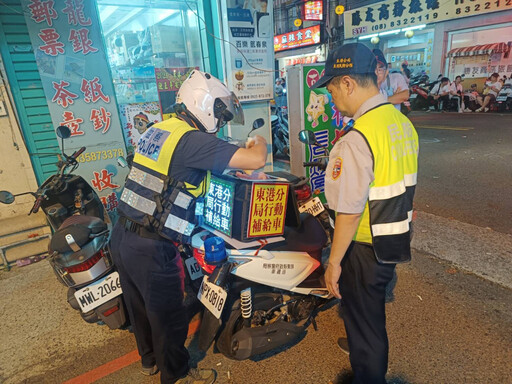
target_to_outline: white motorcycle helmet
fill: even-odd
[[[244,124],[244,117],[242,107],[236,95],[232,92],[219,80],[208,73],[194,70],[183,83],[180,88],[176,97],[176,103],[180,103],[184,104],[188,112],[194,116],[203,127],[207,133],[215,133],[221,127],[230,121],[237,124]]]

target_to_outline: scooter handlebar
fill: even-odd
[[[42,195],[38,197],[37,198],[35,201],[33,206],[28,215],[30,215],[32,213],[37,213],[40,207],[43,200],[43,196]]]
[[[326,166],[325,162],[319,161],[314,161],[312,162],[304,162],[303,165],[305,167],[317,167],[325,170]]]
[[[80,149],[74,152],[71,156],[72,159],[75,160],[86,150],[86,147],[81,147]]]

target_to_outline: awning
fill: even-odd
[[[493,43],[491,44],[478,45],[467,47],[457,48],[453,49],[448,52],[447,57],[473,56],[476,55],[489,55],[493,53],[499,53],[508,52],[510,48],[506,43]]]

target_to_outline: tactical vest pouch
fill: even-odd
[[[163,206],[163,211],[158,221],[157,232],[163,237],[173,241],[177,241],[183,243],[189,243],[191,238],[192,233],[196,227],[197,223],[196,216],[196,198],[187,191],[183,183],[178,182],[170,192],[165,204]]]

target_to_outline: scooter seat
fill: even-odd
[[[285,227],[285,231],[284,235],[285,241],[267,244],[264,249],[271,250],[301,251],[306,252],[316,258],[317,254],[321,254],[321,251],[327,242],[327,235],[321,223],[313,215],[306,213],[301,213],[300,218],[301,222],[299,228],[291,227]]]
[[[76,244],[80,249],[89,243],[90,239],[101,233],[106,231],[108,227],[104,221],[96,217],[80,215],[75,215],[66,219],[52,237],[49,246],[50,253],[55,252],[64,253],[77,251],[74,250],[72,244]]]

